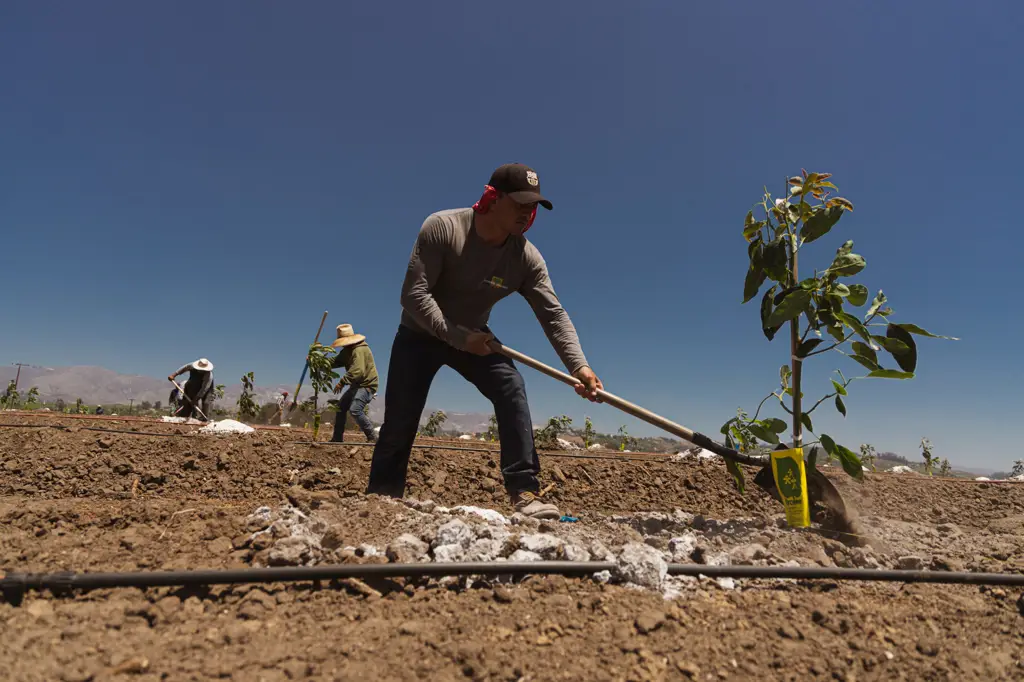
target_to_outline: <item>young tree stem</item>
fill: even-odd
[[[799,316],[790,321],[791,340],[792,396],[793,436],[793,448],[802,448],[801,395],[801,381],[802,361],[796,357],[800,342],[799,317]],[[791,286],[798,286],[799,281],[798,272],[798,254],[791,236],[787,241],[791,257]]]

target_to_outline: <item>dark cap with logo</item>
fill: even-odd
[[[500,192],[507,194],[520,204],[537,202],[549,211],[553,209],[552,203],[541,195],[538,174],[531,168],[522,164],[505,164],[495,170],[488,184]]]

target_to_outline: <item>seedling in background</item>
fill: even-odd
[[[924,461],[924,472],[929,476],[933,475],[933,470],[938,458],[933,453],[933,446],[927,438],[922,438],[920,445],[922,452],[922,458]]]
[[[499,436],[496,415],[492,414],[489,419],[486,434],[486,438],[491,442],[495,442]]]
[[[542,447],[547,447],[552,448],[557,447],[557,441],[560,435],[570,429],[572,423],[572,419],[564,414],[559,417],[551,417],[546,425],[535,434],[535,442]]]
[[[20,396],[14,380],[11,380],[8,385],[2,400],[3,405],[8,409],[14,409],[17,405],[20,399]]]
[[[767,280],[772,282],[760,301],[761,331],[770,342],[787,323],[790,331],[788,354],[791,361],[780,368],[780,387],[762,400],[751,420],[742,413],[726,422],[720,430],[730,448],[751,447],[749,437],[773,447],[781,444],[780,435],[791,427],[793,449],[820,443],[829,457],[840,460],[845,472],[856,479],[863,480],[863,464],[856,454],[824,433],[806,445],[803,440],[804,428],[814,437],[812,413],[828,399],[844,418],[847,414],[846,400],[852,383],[859,379],[873,378],[905,380],[913,378],[917,364],[916,336],[957,340],[931,333],[916,325],[891,321],[893,313],[882,290],[878,290],[863,316],[850,311],[868,304],[869,290],[866,285],[849,281],[865,269],[865,258],[853,252],[853,240],[844,241],[827,267],[801,280],[798,268],[798,256],[803,247],[825,236],[854,205],[847,199],[830,195],[837,190],[828,173],[803,173],[788,179],[786,197],[773,199],[766,187],[762,201],[754,207],[763,215],[756,217],[752,209],[744,220],[743,236],[747,242],[749,265],[744,284],[743,304],[755,298]],[[831,351],[842,354],[869,371],[866,375],[848,378],[838,368],[831,380],[832,390],[807,409],[803,408],[802,364],[810,358]],[[791,419],[791,425],[778,418],[758,419],[766,402],[773,398]],[[741,490],[744,476],[736,464],[726,461]],[[888,353],[897,368],[883,366],[880,351]],[[807,464],[815,468],[817,450],[812,450]]]
[[[619,451],[631,450],[636,449],[637,442],[635,438],[629,435],[626,426],[622,425],[618,430],[618,434],[620,441]]]
[[[439,410],[432,413],[428,418],[426,424],[422,427],[421,432],[422,435],[430,437],[435,437],[439,435],[441,425],[447,420],[447,415],[442,411]]]
[[[237,401],[238,413],[241,419],[250,421],[256,418],[259,412],[259,407],[254,398],[254,373],[250,371],[241,377],[242,391]]]
[[[594,442],[596,434],[591,420],[589,416],[585,416],[585,423],[583,435],[584,443],[585,448],[589,449]]]
[[[860,459],[863,466],[868,466],[872,471],[876,471],[876,467],[875,463],[877,458],[877,453],[873,445],[867,444],[861,444],[860,449]]]

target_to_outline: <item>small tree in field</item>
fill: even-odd
[[[7,409],[14,409],[17,405],[20,399],[20,396],[13,379],[9,383],[1,401]]]
[[[584,443],[584,447],[588,449],[594,442],[596,434],[591,420],[589,416],[585,416],[585,422],[583,434]]]
[[[254,398],[254,373],[250,371],[241,377],[241,381],[243,388],[240,396],[237,401],[238,411],[240,418],[244,420],[253,420],[259,414],[259,407]]]
[[[59,398],[54,403],[55,409],[59,412],[64,413],[67,408],[64,400]]]
[[[947,476],[951,473],[952,469],[950,462],[947,458],[943,458],[940,465],[940,469],[939,473],[943,476]]]
[[[421,429],[420,433],[425,436],[431,437],[435,437],[439,434],[441,425],[447,420],[447,415],[442,411],[438,410],[429,415],[427,422]]]
[[[499,437],[496,415],[492,414],[489,419],[486,434],[487,439],[491,442],[495,442]]]
[[[546,425],[538,431],[535,437],[535,442],[542,447],[552,448],[557,447],[557,443],[559,436],[570,428],[572,422],[571,418],[565,415],[557,417],[551,417]]]
[[[313,416],[313,441],[317,438],[322,419],[322,413],[319,401],[320,393],[328,394],[332,392],[335,385],[340,376],[332,367],[335,356],[337,352],[334,348],[317,343],[310,345],[307,358],[310,383],[314,392],[311,402],[307,401],[303,404],[312,410]]]
[[[214,387],[214,392],[213,392],[215,400],[222,400],[225,395],[225,385],[219,384]],[[158,405],[157,409],[159,409],[159,402]]]
[[[867,444],[861,444],[860,449],[861,454],[860,458],[863,465],[870,467],[872,471],[876,471],[875,463],[877,458],[877,453],[873,445]]]
[[[1015,460],[1010,475],[1012,477],[1024,475],[1024,460]]]
[[[162,401],[154,401],[153,408],[158,411],[162,409]]]
[[[635,438],[628,434],[626,426],[622,425],[618,430],[618,434],[620,441],[619,451],[624,451],[628,449],[632,450],[637,448],[637,442]]]
[[[749,262],[743,290],[743,304],[754,299],[767,279],[772,282],[760,302],[760,328],[770,342],[785,325],[789,327],[789,341],[785,354],[789,362],[780,368],[780,386],[761,401],[752,419],[732,418],[721,427],[728,446],[735,447],[741,423],[758,439],[771,446],[780,445],[780,435],[791,428],[793,448],[803,448],[819,441],[830,458],[838,458],[847,474],[859,480],[863,478],[863,463],[854,453],[825,434],[819,434],[816,441],[804,444],[803,430],[814,434],[811,414],[828,399],[845,419],[847,412],[846,400],[851,383],[859,379],[913,379],[917,364],[916,336],[951,339],[930,333],[914,324],[893,322],[885,294],[879,289],[862,317],[849,310],[867,305],[870,291],[866,285],[848,280],[864,271],[866,259],[853,251],[853,240],[843,242],[826,268],[801,277],[797,257],[804,246],[824,237],[853,206],[846,198],[830,196],[836,186],[829,181],[831,173],[803,173],[788,179],[783,198],[773,199],[766,187],[761,201],[745,217],[743,231]],[[869,371],[864,376],[848,378],[838,368],[831,382],[832,390],[806,410],[803,401],[802,369],[804,361],[831,351],[845,356]],[[763,405],[773,397],[791,422],[777,418],[758,419]],[[743,475],[739,467],[728,459],[726,464],[742,491]],[[888,353],[899,369],[883,367],[879,351]],[[817,451],[813,449],[807,463],[813,468]]]
[[[28,409],[34,409],[38,407],[40,403],[39,398],[39,391],[37,387],[34,386],[29,389],[26,396],[25,407]]]
[[[924,461],[924,470],[926,474],[930,476],[933,475],[934,466],[938,459],[933,453],[932,443],[926,438],[922,438],[920,445],[922,452],[922,457]]]

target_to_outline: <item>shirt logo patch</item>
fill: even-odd
[[[498,289],[506,289],[503,278],[494,276],[488,280],[484,280],[484,283],[493,288]]]
[[[531,170],[526,172],[526,178],[528,183],[532,186],[536,186],[540,183],[536,172]]]

